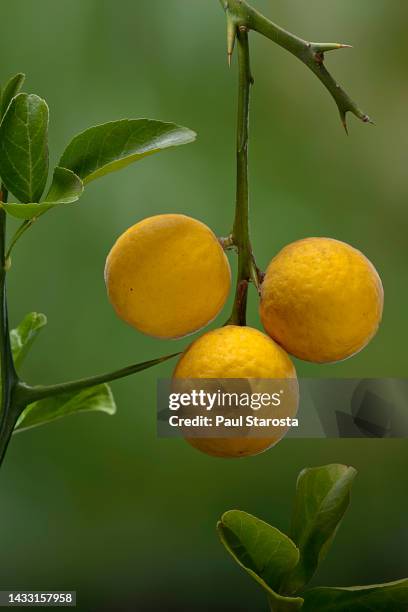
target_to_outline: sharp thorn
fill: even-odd
[[[228,14],[227,19],[227,45],[228,61],[228,65],[231,66],[231,61],[235,45],[236,37],[237,33],[236,30],[236,26],[232,18]]]
[[[315,52],[320,52],[322,53],[340,49],[347,48],[352,48],[352,46],[347,44],[339,43],[311,43],[311,46],[314,48]]]
[[[348,127],[347,122],[346,113],[340,112],[342,124],[345,130],[347,136],[348,135],[349,135]]]

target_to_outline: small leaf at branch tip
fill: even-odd
[[[365,115],[362,119],[363,122],[366,123],[370,124],[375,126],[376,125],[374,121],[367,115]]]

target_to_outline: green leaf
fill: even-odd
[[[408,608],[408,578],[390,583],[360,587],[342,588],[335,588],[325,587],[313,589],[305,593],[305,603],[303,611],[307,612],[407,612]]]
[[[11,330],[10,334],[11,346],[16,369],[20,367],[30,348],[40,331],[44,328],[47,323],[47,319],[45,315],[40,313],[33,312],[28,314],[27,314],[23,320],[16,329]]]
[[[12,100],[20,91],[25,80],[25,75],[22,73],[18,73],[9,80],[6,84],[3,90],[1,98],[0,115],[0,120],[5,114]]]
[[[15,432],[22,431],[37,426],[54,421],[63,417],[83,412],[96,411],[100,411],[111,415],[116,412],[116,405],[110,387],[106,384],[103,384],[78,392],[62,394],[58,396],[44,399],[33,403],[27,406],[18,420],[15,428]]]
[[[131,120],[125,119],[92,127],[76,136],[67,147],[62,156],[59,165],[75,172],[86,184],[95,179],[125,167],[134,162],[146,156],[170,147],[189,143],[195,140],[196,134],[190,130],[172,123],[168,123],[147,119],[139,119]]]
[[[16,432],[54,421],[65,416],[87,411],[101,411],[111,415],[115,413],[116,407],[112,393],[109,386],[105,384],[101,384],[79,392],[67,393],[35,402],[27,406],[19,418],[15,428]],[[10,331],[11,346],[16,368],[20,367],[32,344],[47,322],[46,316],[40,313],[33,312],[26,315],[18,327]]]
[[[342,465],[334,464],[321,467],[305,469],[299,475],[290,536],[300,549],[300,561],[286,585],[288,592],[296,592],[306,584],[312,577],[331,544],[350,501],[350,492],[353,481],[357,473],[355,469]]]
[[[39,202],[45,187],[48,175],[48,107],[45,101],[33,94],[21,93],[13,99],[4,117],[0,127],[0,175],[7,189],[12,192],[22,203]]]
[[[222,543],[233,558],[258,584],[262,586],[278,610],[292,611],[299,610],[302,606],[303,600],[299,598],[285,597],[279,594],[283,578],[295,567],[299,559],[299,552],[294,543],[285,535],[275,528],[255,517],[242,511],[233,510],[225,513],[218,524],[217,529]]]
[[[54,204],[63,203],[69,204],[77,201],[82,194],[84,189],[82,181],[75,173],[68,169],[61,167],[55,167],[53,180],[48,193],[45,199],[45,202]]]
[[[82,194],[84,189],[81,179],[70,170],[65,168],[57,167],[54,171],[53,180],[49,191],[45,199],[42,203],[28,203],[24,204],[18,203],[4,203],[3,206],[7,213],[14,217],[27,220],[40,216],[49,210],[62,204],[70,204],[76,202]]]

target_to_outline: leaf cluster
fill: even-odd
[[[24,82],[24,74],[18,74],[10,79],[4,88],[0,100],[1,117],[0,130],[0,174],[3,185],[18,200],[1,204],[8,214],[23,220],[37,218],[56,206],[77,202],[83,193],[85,185],[96,179],[123,168],[147,156],[171,147],[191,142],[197,137],[193,131],[178,125],[150,119],[124,119],[94,126],[75,136],[62,153],[59,162],[49,175],[49,151],[48,142],[49,110],[46,101],[34,94],[20,92]]]
[[[23,221],[12,239],[7,252],[5,270],[9,267],[11,250],[31,224],[53,208],[77,202],[90,182],[127,166],[148,156],[168,148],[189,143],[195,140],[196,135],[192,130],[175,124],[149,119],[123,119],[91,127],[74,137],[64,150],[56,167],[50,171],[48,138],[49,112],[47,103],[36,94],[21,92],[26,77],[20,73],[11,78],[0,91],[0,170],[1,184],[0,207],[9,215]],[[84,379],[71,384],[67,383],[68,388],[81,387],[61,393],[57,385],[45,389],[41,397],[35,401],[29,400],[19,415],[14,431],[21,431],[72,414],[88,411],[101,411],[112,415],[116,409],[112,392],[107,384],[94,384],[94,379]],[[18,327],[10,332],[11,351],[17,374],[31,345],[46,324],[45,314],[29,313]],[[137,372],[162,362],[166,357],[138,364],[111,374],[95,378],[111,380]],[[3,406],[2,425],[7,416]],[[28,396],[32,389],[26,385]]]
[[[406,612],[408,608],[408,579],[386,584],[347,588],[323,587],[304,590],[329,550],[350,502],[351,487],[357,472],[354,468],[336,464],[302,470],[299,476],[289,536],[265,522],[245,512],[234,510],[226,512],[216,526],[221,541],[234,560],[265,590],[272,610],[276,612],[290,612],[300,610],[304,612]]]

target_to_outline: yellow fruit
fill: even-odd
[[[223,307],[230,291],[231,279],[230,266],[222,248],[213,232],[201,222],[181,214],[163,214],[144,219],[121,235],[108,255],[105,270],[105,279],[109,298],[119,317],[143,333],[160,338],[178,338],[194,332],[211,322]]]
[[[342,360],[360,351],[376,333],[382,316],[384,295],[380,277],[371,262],[359,251],[347,244],[330,238],[307,238],[288,245],[271,261],[262,285],[260,308],[260,314],[265,331],[289,353],[305,360],[322,363]]]
[[[204,334],[190,345],[181,357],[174,373],[174,378],[184,379],[291,379],[295,384],[293,390],[295,397],[291,404],[291,413],[286,415],[292,417],[296,414],[298,402],[298,388],[295,368],[285,351],[263,333],[253,328],[230,325]],[[278,431],[266,439],[250,437],[246,438],[189,438],[188,442],[194,447],[207,454],[219,457],[240,457],[258,454],[275,444],[283,437],[285,431]]]

